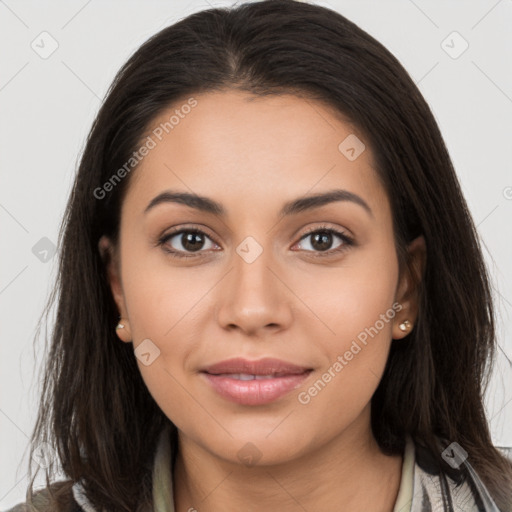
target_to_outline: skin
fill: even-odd
[[[417,315],[417,279],[405,272],[399,273],[389,200],[374,168],[370,145],[352,162],[337,147],[350,133],[365,141],[358,131],[322,103],[288,95],[259,98],[234,90],[195,95],[198,104],[149,152],[133,175],[122,207],[119,248],[103,237],[98,248],[113,255],[108,267],[111,289],[125,328],[116,330],[120,339],[136,347],[148,337],[161,353],[148,367],[137,360],[145,385],[163,411],[178,428],[180,445],[174,478],[176,511],[227,511],[305,510],[343,511],[392,511],[399,488],[402,458],[381,453],[370,428],[370,401],[382,375],[392,340],[408,335],[397,327],[407,318],[413,326]],[[315,369],[302,386],[271,404],[256,406],[237,405],[219,396],[198,374],[200,368],[238,355],[252,360],[274,357]],[[376,322],[396,302],[403,307],[308,404],[299,403],[298,394],[309,389],[348,349],[359,333]],[[280,219],[278,212],[286,201],[333,189],[345,189],[361,197],[371,207],[371,215],[355,202],[340,201]],[[200,228],[207,234],[198,252],[188,249],[189,258],[172,258],[157,242],[171,227]],[[217,200],[228,211],[225,219],[177,203],[163,203],[144,213],[151,200],[165,190],[191,192]],[[307,228],[321,228],[324,224],[353,238],[356,244],[325,258],[311,235],[303,237]],[[235,250],[250,235],[264,250],[254,262],[248,264]],[[423,271],[426,245],[421,236],[409,246],[411,267]],[[237,454],[249,442],[256,446],[262,457],[252,466],[244,465]],[[187,252],[181,233],[166,241],[166,247]],[[168,120],[178,103],[153,121],[154,127]],[[327,253],[344,243],[334,234]]]

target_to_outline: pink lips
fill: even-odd
[[[250,361],[240,358],[234,358],[207,367],[201,370],[201,374],[217,393],[229,400],[244,405],[263,405],[274,401],[301,385],[311,372],[311,368],[303,367],[273,358],[266,358],[256,361]]]

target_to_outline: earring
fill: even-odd
[[[125,325],[121,323],[121,316],[119,316],[119,320],[117,326],[116,325],[116,330],[118,329],[122,329],[126,326]]]
[[[412,324],[407,320],[406,320],[400,324],[399,325],[399,329],[404,332],[408,331],[411,328]]]
[[[119,317],[118,323],[116,326],[115,331],[118,338],[122,341],[126,343],[132,342],[131,341],[131,335],[130,326],[127,319],[127,322],[123,322],[121,317]]]

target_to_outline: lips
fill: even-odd
[[[229,374],[234,375],[241,374],[259,376],[276,376],[297,375],[312,369],[310,368],[301,366],[277,359],[271,358],[266,358],[255,361],[251,361],[241,358],[235,358],[217,363],[202,369],[202,371],[213,375]]]
[[[275,401],[301,385],[310,375],[313,369],[272,358],[267,358],[256,361],[250,361],[240,358],[235,358],[209,366],[201,370],[201,375],[212,388],[222,397],[230,401],[243,405],[263,405]]]

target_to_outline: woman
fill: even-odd
[[[491,292],[477,236],[441,135],[430,110],[406,71],[382,45],[341,15],[326,8],[290,0],[273,0],[196,13],[153,36],[131,57],[116,78],[91,130],[65,216],[62,232],[57,315],[31,453],[42,449],[48,489],[33,496],[31,487],[26,494],[39,510],[263,510],[388,511],[471,510],[512,510],[512,463],[492,445],[482,400],[483,388],[495,345]],[[58,460],[68,480],[50,483]]]

